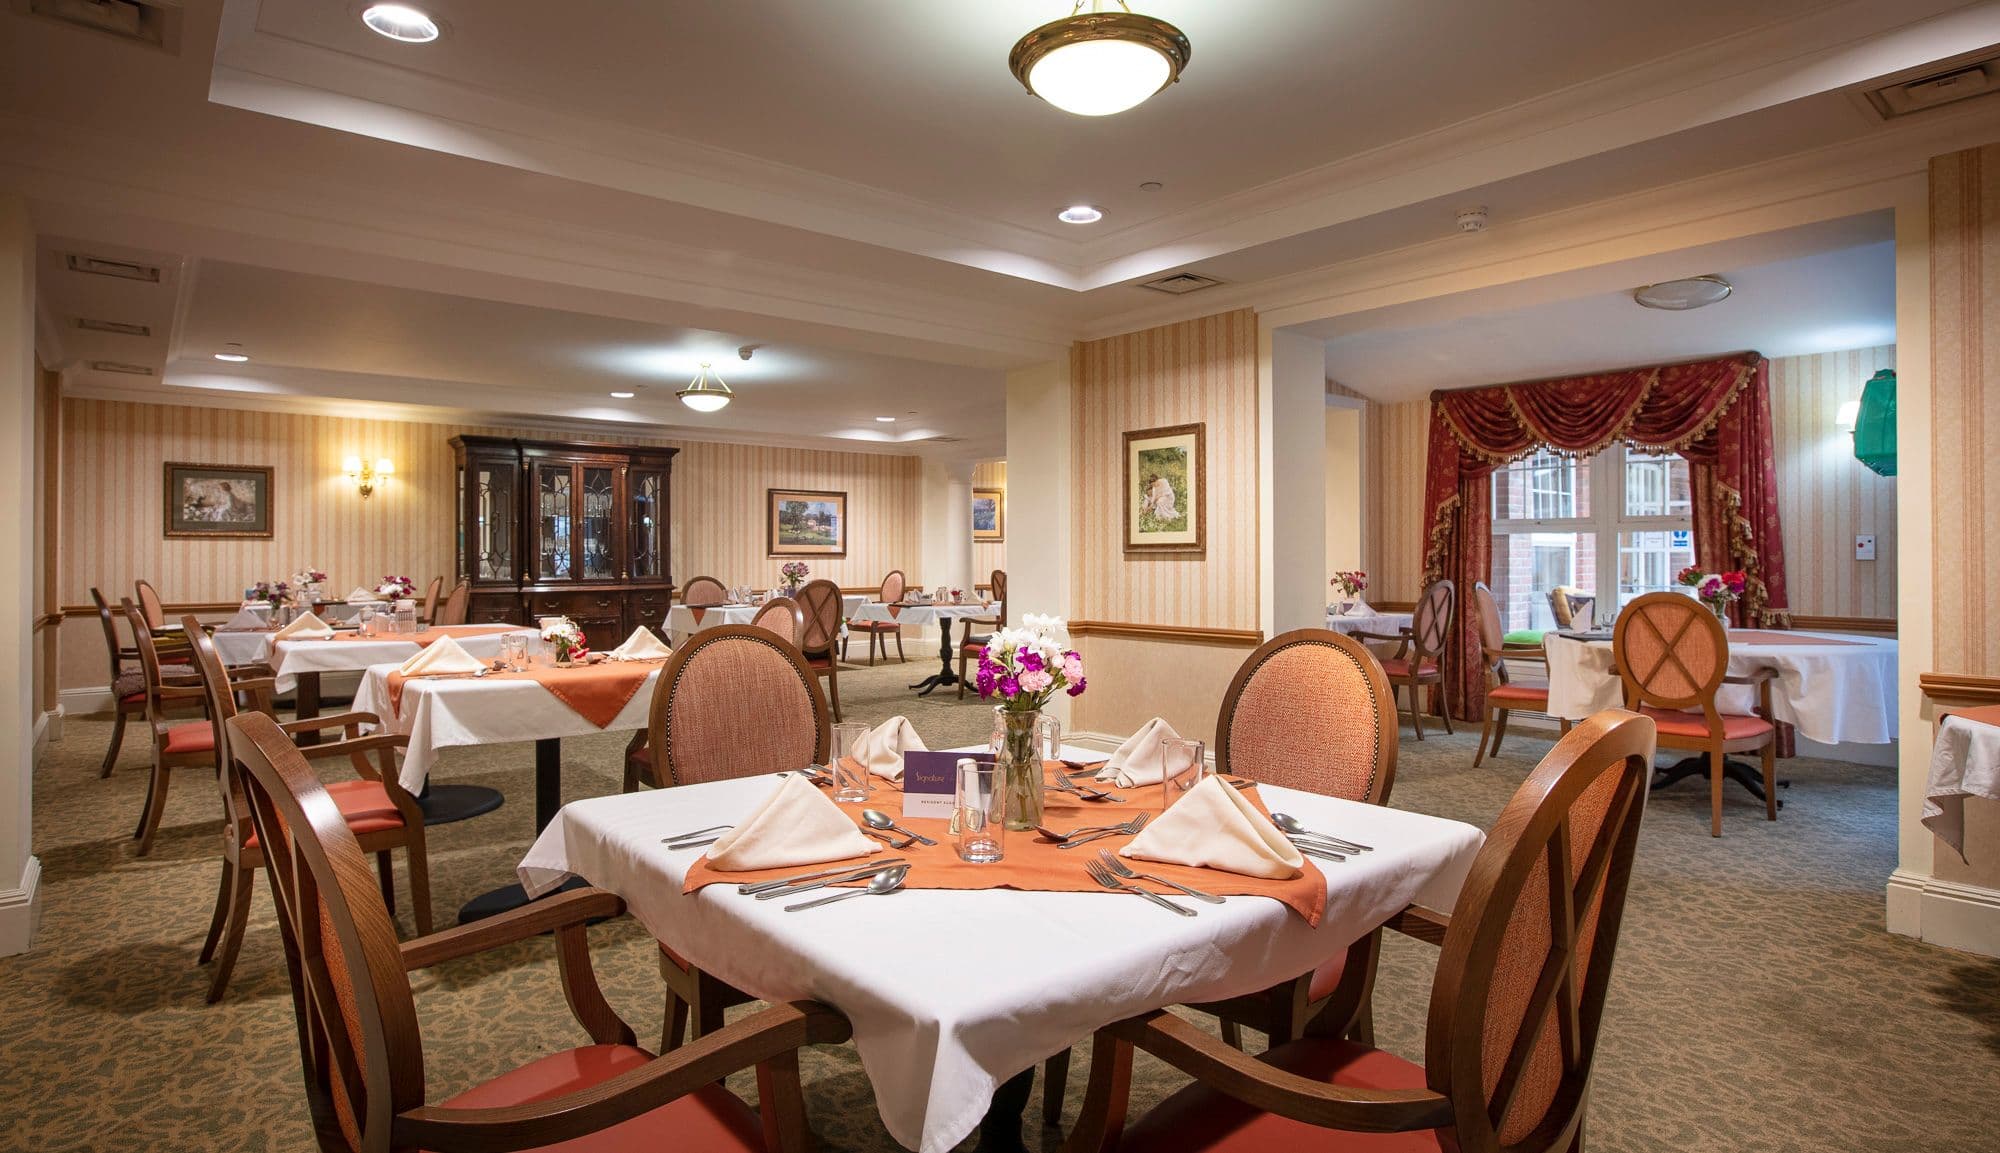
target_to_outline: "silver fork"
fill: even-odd
[[[1151,814],[1142,812],[1129,821],[1101,832],[1096,832],[1069,839],[1057,846],[1060,849],[1068,849],[1077,847],[1105,837],[1129,835],[1135,834],[1142,830],[1150,819]]]
[[[1181,916],[1192,917],[1197,915],[1195,911],[1178,905],[1157,894],[1134,885],[1125,885],[1095,860],[1086,860],[1085,867],[1087,874],[1100,885],[1108,889],[1135,893]]]
[[[1075,796],[1086,801],[1106,801],[1120,803],[1125,803],[1125,798],[1111,792],[1093,787],[1083,787],[1060,774],[1055,774],[1053,788]]]
[[[1099,850],[1097,856],[1105,868],[1120,877],[1129,880],[1145,880],[1171,887],[1193,898],[1215,904],[1225,904],[1225,897],[1208,893],[1157,875],[1136,872],[1107,850]]]

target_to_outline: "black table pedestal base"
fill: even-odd
[[[937,688],[956,685],[959,679],[952,667],[953,646],[951,641],[952,617],[940,617],[938,621],[941,632],[940,656],[941,664],[940,672],[907,687],[920,690],[918,696],[927,696]]]
[[[536,793],[536,830],[538,836],[556,816],[561,804],[561,744],[559,738],[543,738],[535,741]],[[461,924],[502,913],[530,903],[520,884],[510,884],[480,895],[461,908],[459,918]],[[546,896],[584,886],[585,882],[574,878]]]
[[[427,784],[426,789],[415,798],[419,807],[424,812],[426,826],[438,825],[471,818],[496,810],[504,803],[504,796],[499,790],[481,786],[461,784]]]
[[[462,906],[459,912],[459,924],[465,924],[510,911],[530,903],[521,884],[511,884],[481,894]],[[540,899],[589,886],[580,878],[572,878]]]
[[[1707,777],[1710,762],[1705,754],[1684,758],[1669,766],[1656,769],[1651,789],[1657,791],[1692,776]],[[1738,784],[1760,801],[1766,799],[1761,768],[1733,758],[1725,758],[1723,769],[1725,778]],[[1790,781],[1781,778],[1778,782],[1779,788],[1790,788]],[[1784,801],[1780,797],[1776,806],[1783,809]]]

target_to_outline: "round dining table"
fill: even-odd
[[[968,636],[974,621],[1001,619],[1003,605],[998,601],[988,604],[921,603],[889,604],[874,602],[863,604],[850,614],[849,620],[891,622],[920,627],[935,622],[940,630],[940,672],[908,686],[918,690],[918,696],[926,696],[937,688],[955,685],[959,679],[953,668],[954,646],[952,640],[953,621],[964,620]]]

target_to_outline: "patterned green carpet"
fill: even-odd
[[[1663,1150],[1993,1150],[2000,1112],[2000,963],[1928,947],[1882,931],[1883,884],[1894,864],[1894,779],[1888,770],[1793,760],[1787,810],[1771,825],[1748,797],[1732,792],[1722,841],[1707,837],[1706,790],[1690,781],[1651,799],[1593,1090],[1589,1133],[1593,1150],[1650,1153]],[[110,726],[73,718],[36,772],[34,825],[47,909],[34,953],[0,960],[0,1150],[310,1150],[288,994],[268,894],[260,890],[233,987],[222,1005],[204,1005],[207,972],[194,963],[215,894],[219,807],[211,781],[191,771],[177,779],[154,854],[138,860],[127,837],[143,796],[145,754],[130,743],[113,780],[95,778]],[[433,1098],[583,1037],[564,1009],[548,942],[536,941],[419,976],[429,1089]],[[432,831],[432,878],[440,918],[474,894],[506,879],[532,836],[530,747],[447,753],[438,777],[495,785],[511,796],[499,812]],[[1472,770],[1470,737],[1405,740],[1394,803],[1486,825],[1548,744],[1518,737],[1500,761]],[[990,718],[975,699],[913,701],[903,684],[930,670],[921,660],[842,676],[849,718],[874,721],[901,710],[936,747],[984,739]],[[811,1119],[827,1150],[893,1151],[851,1048],[810,1052],[805,1066]],[[659,988],[651,942],[629,919],[593,930],[599,973],[613,1002],[641,1034],[658,1036]],[[1380,1040],[1401,1054],[1419,1058],[1433,950],[1392,936],[1376,998]],[[616,790],[623,736],[566,742],[565,795],[575,798]],[[1177,1083],[1170,1071],[1141,1063],[1135,1098],[1153,1100]],[[1078,1062],[1069,1095],[1073,1112],[1088,1062]]]

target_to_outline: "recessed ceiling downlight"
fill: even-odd
[[[1687,311],[1718,303],[1733,294],[1733,286],[1723,277],[1714,274],[1694,277],[1667,281],[1645,286],[1634,291],[1634,299],[1641,306],[1653,309],[1672,311]]]
[[[440,32],[438,24],[427,14],[412,6],[392,3],[370,5],[362,14],[362,20],[367,27],[385,37],[405,43],[427,43],[438,39]]]
[[[613,391],[608,394],[613,398],[624,400],[634,398],[637,393],[630,391]]]
[[[249,361],[250,357],[243,351],[243,345],[232,342],[224,346],[223,350],[213,354],[213,358],[219,361],[231,363],[241,363]]]
[[[1072,205],[1059,212],[1058,216],[1061,221],[1071,224],[1089,224],[1099,222],[1103,216],[1102,210],[1090,205]]]
[[[879,423],[894,423],[898,418],[891,416],[875,416],[875,421]]]

